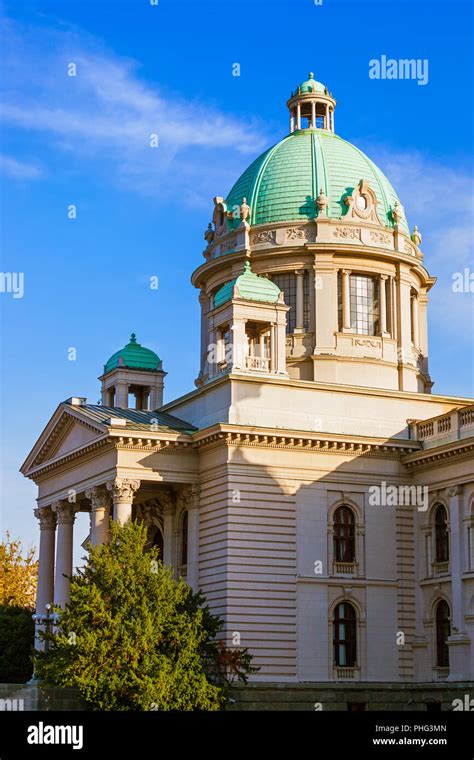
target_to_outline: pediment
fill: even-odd
[[[107,434],[107,429],[99,424],[94,424],[81,418],[77,413],[73,412],[61,405],[53,416],[30,453],[21,469],[24,475],[30,470],[86,446],[91,442],[97,440]]]

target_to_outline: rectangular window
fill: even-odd
[[[287,314],[287,318],[286,333],[293,333],[296,326],[296,279],[297,275],[293,273],[283,273],[279,274],[271,274],[272,281],[283,291],[285,304],[291,308]],[[309,273],[306,269],[303,276],[303,325],[305,332],[309,331],[310,317],[309,277]]]
[[[350,309],[351,327],[356,333],[370,335],[377,335],[379,328],[379,305],[378,280],[374,277],[358,275],[350,275]]]

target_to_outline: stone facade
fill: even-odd
[[[427,319],[428,293],[435,281],[424,267],[420,233],[409,236],[398,199],[393,201],[389,219],[380,212],[379,193],[363,177],[341,201],[340,218],[335,218],[334,199],[328,214],[330,187],[320,189],[311,219],[256,224],[251,193],[242,198],[236,220],[224,198],[215,197],[213,222],[206,231],[205,262],[192,274],[202,308],[200,370],[194,391],[157,409],[148,401],[153,383],[145,370],[120,364],[121,403],[112,408],[90,405],[78,396],[61,403],[21,469],[38,484],[38,515],[41,531],[38,612],[49,600],[66,605],[75,512],[90,512],[92,544],[107,541],[108,518],[143,520],[166,561],[196,589],[201,587],[212,609],[223,617],[226,643],[248,647],[260,669],[244,702],[270,702],[311,704],[321,689],[335,709],[352,702],[373,705],[395,703],[424,705],[440,696],[444,706],[474,678],[474,407],[472,399],[434,395],[428,370]],[[291,97],[291,139],[297,139],[306,108],[314,131],[334,132],[334,98],[316,92],[298,108],[298,94]],[[250,268],[255,276],[273,279],[281,292],[274,304],[229,289],[229,299],[215,303],[215,295]],[[107,371],[101,378],[105,399],[114,380]],[[135,392],[136,410],[126,409],[127,387]],[[160,394],[164,374],[160,363]]]

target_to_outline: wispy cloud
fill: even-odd
[[[462,271],[467,267],[473,268],[474,241],[473,215],[474,205],[474,187],[472,174],[464,167],[451,168],[416,151],[394,151],[384,146],[368,145],[356,140],[381,168],[393,184],[404,206],[411,230],[416,223],[423,236],[421,247],[424,254],[424,264],[431,274],[437,276],[437,283],[430,293],[430,308],[431,326],[442,332],[463,335],[472,318],[472,294],[453,292],[453,273]]]
[[[5,154],[0,154],[0,173],[17,180],[35,180],[41,178],[45,172],[36,164],[21,161]]]
[[[5,39],[7,80],[14,80],[15,86],[3,93],[3,120],[8,125],[32,132],[46,140],[49,146],[67,153],[72,161],[101,156],[96,171],[110,175],[146,194],[158,196],[180,192],[193,204],[201,194],[209,204],[209,195],[227,191],[233,168],[238,172],[245,164],[246,157],[263,149],[267,141],[257,121],[246,122],[192,99],[193,93],[185,100],[182,94],[163,94],[159,81],[151,85],[140,78],[136,62],[121,58],[101,47],[100,43],[74,30],[46,30],[37,38],[15,27]],[[75,65],[75,76],[70,76],[71,64]],[[154,135],[158,136],[158,147],[153,147]],[[215,160],[218,155],[224,156],[226,161]],[[185,158],[192,153],[192,163]],[[24,54],[18,57],[19,47]]]

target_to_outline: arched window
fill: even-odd
[[[188,513],[186,510],[183,514],[181,524],[181,565],[187,565],[188,557]]]
[[[442,599],[438,604],[436,610],[436,662],[437,666],[446,668],[449,667],[449,648],[447,642],[447,640],[451,633],[450,620],[450,612],[448,604]]]
[[[356,561],[355,541],[355,516],[353,510],[346,506],[342,506],[337,508],[334,514],[334,561],[344,563],[352,563]]]
[[[334,617],[334,661],[337,666],[346,667],[354,667],[357,662],[357,627],[356,612],[354,606],[347,602],[343,602],[336,606]]]
[[[447,512],[445,507],[441,503],[436,507],[435,516],[435,562],[447,562],[449,559],[449,537],[447,523]]]

